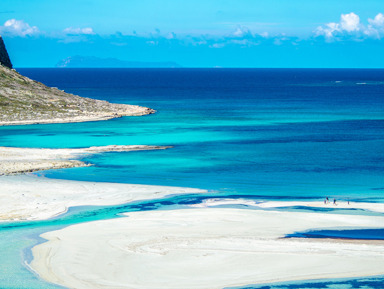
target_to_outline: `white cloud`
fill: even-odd
[[[221,48],[225,47],[225,44],[223,43],[215,43],[209,46],[211,48]]]
[[[341,30],[340,28],[340,24],[332,22],[333,23],[329,23],[324,26],[319,26],[315,31],[316,36],[322,35],[326,37],[327,38],[331,38],[334,36],[335,32],[340,32]]]
[[[254,41],[252,41],[248,39],[240,39],[242,40],[237,39],[233,39],[228,42],[231,44],[233,44],[238,45],[243,48],[246,47],[250,47],[259,45],[259,43]]]
[[[360,19],[358,15],[352,12],[353,13],[346,14],[342,14],[340,18],[340,22],[338,23],[333,22],[325,24],[325,26],[319,26],[315,31],[316,36],[322,35],[326,37],[327,38],[331,38],[338,34],[355,32],[359,31],[361,28]]]
[[[358,15],[352,12],[348,14],[342,14],[338,23],[334,22],[328,23],[322,26],[319,26],[315,31],[315,36],[324,36],[329,40],[342,37],[351,37],[352,39],[373,38],[381,38],[384,34],[384,16],[382,13],[378,13],[373,19],[368,19],[368,25],[362,24]]]
[[[234,32],[232,34],[233,36],[238,37],[243,37],[248,35],[252,35],[252,34],[249,29],[248,27],[242,26],[238,26]]]
[[[368,22],[373,26],[379,27],[383,27],[384,25],[384,15],[382,13],[378,13],[375,17],[374,19],[368,19]]]
[[[62,31],[66,34],[79,35],[93,35],[95,34],[92,28],[88,27],[84,28],[78,28],[68,27],[70,28],[66,28]]]
[[[380,13],[376,15],[374,19],[368,19],[369,24],[370,23],[364,31],[364,34],[368,36],[369,37],[380,39],[384,34],[384,15],[381,13]]]
[[[357,31],[360,29],[360,20],[359,16],[352,12],[352,13],[347,14],[343,14],[341,15],[340,26],[341,30],[344,30],[348,32]]]
[[[5,22],[3,26],[0,26],[0,32],[7,35],[14,36],[20,36],[22,37],[34,35],[39,33],[39,29],[35,26],[31,26],[27,23],[22,20],[10,19]]]

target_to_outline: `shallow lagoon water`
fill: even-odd
[[[6,146],[58,148],[118,144],[174,145],[170,150],[123,153],[106,153],[86,158],[96,166],[43,172],[39,173],[51,178],[194,187],[210,190],[209,197],[236,197],[256,199],[314,200],[330,196],[342,201],[350,200],[383,202],[384,198],[384,70],[313,70],[149,69],[19,69],[21,73],[47,84],[82,96],[146,106],[159,110],[156,114],[143,117],[126,117],[109,121],[67,124],[0,127],[0,143]],[[73,223],[112,217],[125,210],[170,209],[184,205],[174,199],[168,202],[147,202],[147,206],[109,208],[75,214],[71,213],[51,221],[36,222],[30,226],[10,228],[0,227],[1,248],[7,248],[3,264],[9,264],[0,282],[0,288],[46,288],[34,276],[21,265],[21,251],[36,241],[25,237]],[[359,281],[333,281],[307,286],[311,288],[383,288],[382,281]],[[247,288],[303,288],[299,284]],[[200,202],[199,198],[183,198],[187,202]],[[19,240],[9,245],[9,240]]]

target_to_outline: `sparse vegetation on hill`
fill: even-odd
[[[48,87],[41,83],[30,79],[7,67],[0,65],[0,125],[21,124],[46,123],[75,122],[98,120],[102,120],[124,116],[136,116],[154,113],[154,110],[147,108],[138,106],[121,104],[115,104],[103,101],[86,98],[67,93],[56,88]]]

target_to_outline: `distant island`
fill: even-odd
[[[126,61],[114,58],[101,58],[90,56],[73,56],[60,60],[56,65],[56,67],[61,68],[179,68],[181,67],[178,63],[174,62],[148,62],[130,61]]]
[[[28,78],[20,74],[12,68],[12,64],[1,36],[0,37],[0,125],[13,125],[26,124],[49,123],[83,122],[88,121],[104,120],[124,116],[139,116],[154,113],[155,111],[149,108],[134,105],[118,104],[111,103],[104,101],[86,98],[67,93],[56,88],[48,87],[43,84]]]

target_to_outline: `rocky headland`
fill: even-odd
[[[12,68],[12,65],[3,41],[0,36],[0,125],[13,125],[45,123],[55,123],[78,122],[105,120],[125,116],[140,116],[154,113],[154,109],[133,105],[119,104],[111,103],[104,101],[81,97],[76,95],[70,94],[56,88],[49,87],[39,82],[30,79],[20,74]]]

